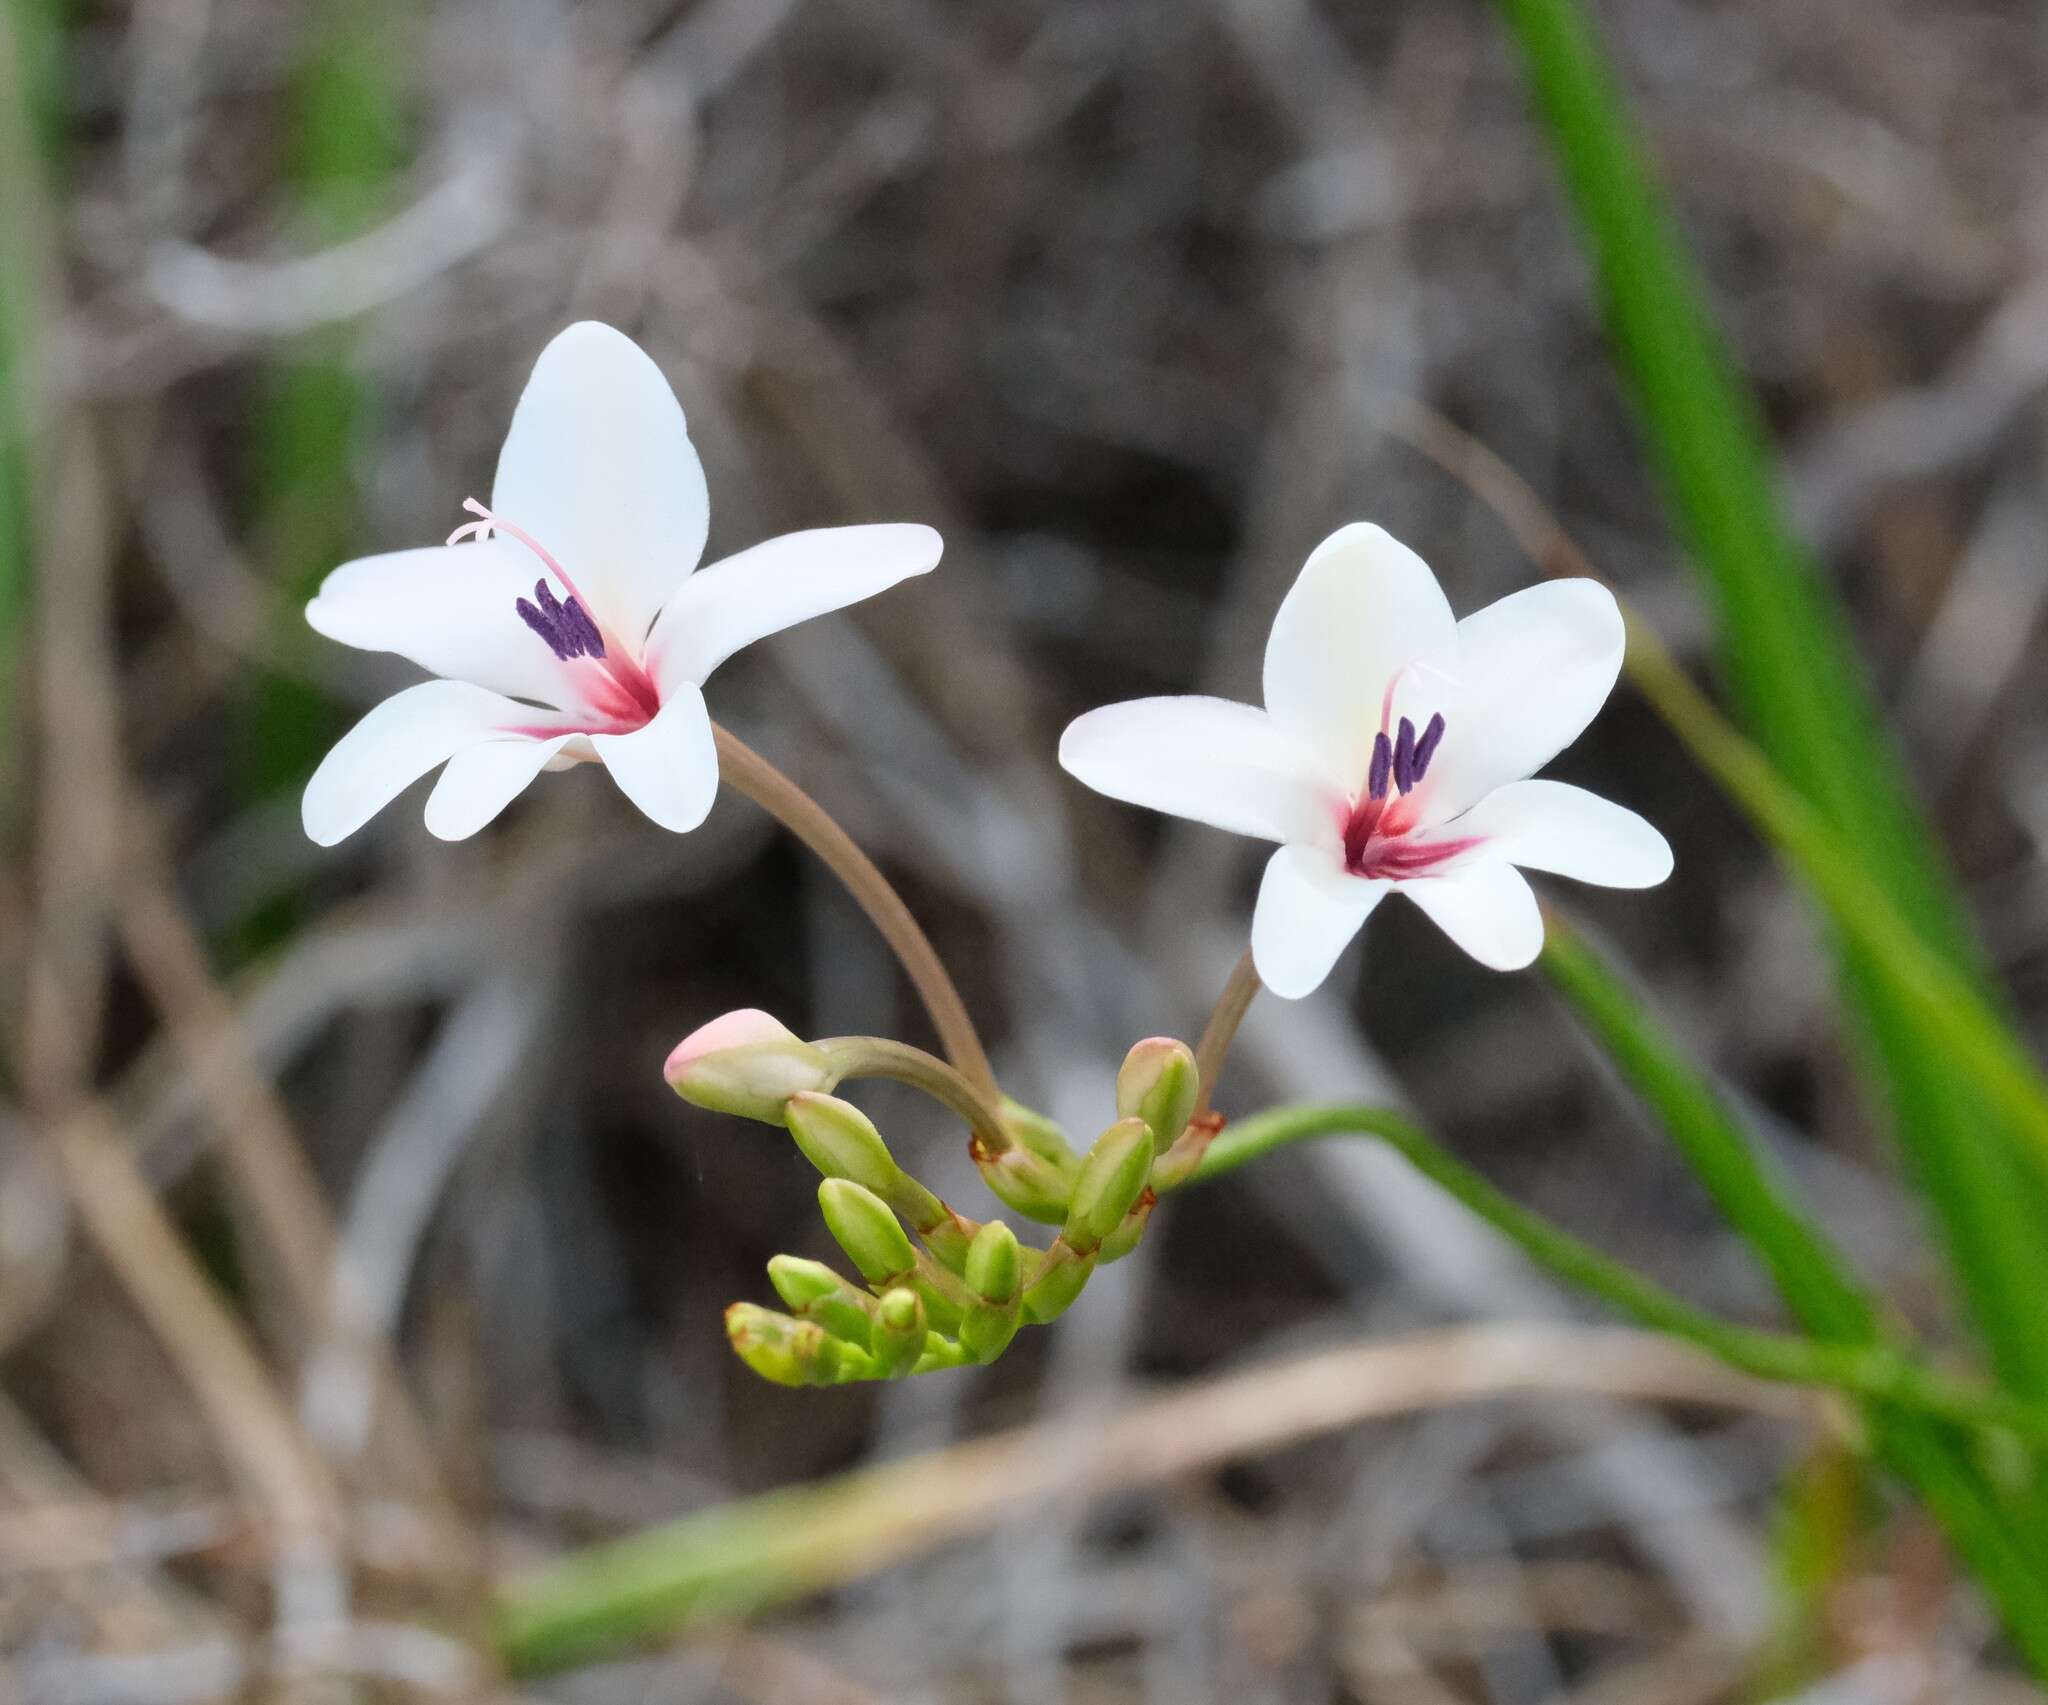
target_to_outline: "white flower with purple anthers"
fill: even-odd
[[[709,514],[704,477],[679,405],[658,368],[628,337],[589,321],[567,328],[543,350],[515,413],[498,462],[490,506],[464,504],[477,517],[442,545],[353,560],[328,575],[306,615],[322,635],[359,648],[395,652],[442,678],[405,688],[370,711],[328,754],[305,789],[302,820],[311,839],[329,845],[352,833],[414,780],[445,765],[424,809],[428,829],[445,840],[470,836],[490,822],[543,770],[601,761],[630,800],[659,826],[682,832],[700,824],[715,798],[719,769],[702,684],[717,666],[749,642],[880,592],[936,565],[942,542],[928,526],[887,524],[812,530],[778,537],[700,570]]]
[[[1611,887],[1651,887],[1668,877],[1673,859],[1662,834],[1636,814],[1573,785],[1529,778],[1585,729],[1615,684],[1624,651],[1624,626],[1612,594],[1584,578],[1530,586],[1458,622],[1426,563],[1375,525],[1343,527],[1314,551],[1278,612],[1264,657],[1264,709],[1203,696],[1154,698],[1107,706],[1079,717],[1062,736],[1060,763],[1085,784],[1112,797],[1281,844],[1265,869],[1254,916],[1251,951],[1262,982],[1291,999],[1313,992],[1382,898],[1404,893],[1465,951],[1494,969],[1530,964],[1543,944],[1541,913],[1520,869],[1536,869]]]

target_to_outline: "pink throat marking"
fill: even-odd
[[[1339,821],[1346,872],[1358,877],[1399,880],[1425,875],[1481,842],[1478,836],[1430,838],[1415,834],[1427,793],[1426,774],[1447,727],[1442,712],[1433,713],[1420,737],[1408,716],[1400,719],[1398,741],[1391,736],[1396,689],[1412,673],[1428,666],[1413,662],[1395,673],[1383,695],[1381,720],[1368,773],[1358,793],[1346,802]]]
[[[609,628],[599,625],[604,650],[599,657],[581,656],[565,662],[563,667],[575,677],[579,691],[592,710],[607,721],[605,728],[576,730],[582,732],[625,733],[646,725],[662,708],[659,690],[640,662]],[[455,529],[445,543],[452,545],[468,537],[484,538],[497,531],[515,539],[533,553],[595,623],[597,611],[556,557],[529,533],[472,498],[466,498],[462,508],[479,518]],[[544,731],[538,726],[518,731],[537,734]],[[549,734],[569,731],[557,726],[544,730]]]

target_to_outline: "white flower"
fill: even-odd
[[[628,337],[589,321],[566,328],[543,350],[516,410],[498,462],[490,506],[465,504],[479,518],[444,544],[351,561],[329,574],[306,613],[317,632],[353,647],[396,652],[441,678],[406,688],[373,709],[326,756],[303,795],[305,832],[324,846],[351,834],[418,777],[446,763],[424,809],[427,828],[444,839],[466,838],[490,822],[544,769],[598,760],[640,811],[668,830],[689,831],[708,815],[719,779],[711,724],[700,686],[718,665],[749,642],[877,593],[936,564],[941,539],[924,525],[855,526],[790,533],[698,570],[709,518],[705,480],[679,405],[657,366]]]
[[[1061,739],[1060,763],[1088,786],[1116,798],[1281,844],[1266,866],[1255,910],[1251,948],[1262,982],[1288,999],[1312,993],[1382,898],[1401,891],[1472,957],[1498,970],[1524,967],[1541,951],[1542,917],[1518,866],[1614,887],[1651,887],[1671,872],[1671,851],[1660,833],[1636,814],[1575,786],[1528,778],[1582,732],[1613,688],[1622,660],[1625,630],[1612,595],[1584,578],[1531,586],[1457,622],[1427,564],[1375,525],[1351,524],[1314,551],[1278,612],[1264,658],[1264,710],[1208,696],[1154,698],[1107,706],[1077,718]]]

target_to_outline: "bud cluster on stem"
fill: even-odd
[[[1185,1180],[1214,1130],[1197,1114],[1201,1078],[1192,1050],[1170,1038],[1149,1038],[1130,1050],[1115,1083],[1116,1118],[1082,1154],[1047,1117],[1007,1098],[990,1099],[943,1062],[901,1043],[858,1036],[806,1042],[764,1012],[729,1013],[693,1033],[671,1054],[666,1075],[679,1095],[699,1106],[782,1126],[822,1177],[817,1197],[823,1222],[860,1277],[858,1285],[822,1263],[784,1254],[769,1262],[769,1279],[789,1314],[740,1303],[727,1312],[728,1333],[736,1353],[765,1378],[792,1385],[829,1385],[994,1361],[1024,1324],[1051,1321],[1073,1304],[1096,1268],[1130,1253],[1141,1242],[1159,1192]],[[996,1199],[1017,1214],[1059,1228],[1050,1246],[1034,1248],[998,1218],[982,1224],[959,1213],[903,1168],[868,1115],[833,1092],[845,1080],[880,1076],[915,1084],[961,1117],[971,1129],[969,1152]]]

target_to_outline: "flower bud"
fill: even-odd
[[[1050,1118],[1005,1095],[1000,1103],[1005,1131],[1022,1147],[1050,1163],[1069,1179],[1078,1165],[1078,1159],[1061,1128]]]
[[[1042,1324],[1058,1317],[1077,1299],[1096,1265],[1096,1255],[1079,1253],[1062,1238],[1054,1242],[1022,1294],[1022,1317],[1030,1322]]]
[[[963,1275],[968,1289],[982,1302],[1002,1306],[1014,1302],[1021,1283],[1022,1257],[1019,1241],[1007,1225],[1000,1221],[991,1221],[981,1228],[968,1248]]]
[[[1148,1221],[1157,1200],[1156,1193],[1148,1187],[1118,1227],[1104,1240],[1097,1253],[1098,1265],[1107,1265],[1131,1253],[1142,1239]]]
[[[970,1153],[992,1193],[1011,1209],[1043,1224],[1063,1224],[1066,1220],[1072,1183],[1069,1175],[1037,1153],[1019,1146],[992,1153],[978,1138],[970,1145]]]
[[[1129,1052],[1117,1076],[1116,1102],[1119,1118],[1139,1118],[1149,1126],[1157,1153],[1163,1153],[1185,1128],[1194,1113],[1199,1093],[1199,1072],[1193,1053],[1185,1044],[1172,1038],[1156,1037],[1140,1041]]]
[[[726,1310],[726,1328],[732,1348],[756,1374],[784,1386],[821,1386],[871,1376],[872,1362],[867,1355],[832,1338],[815,1323],[793,1319],[750,1303],[736,1303]]]
[[[904,1177],[875,1126],[860,1110],[835,1096],[804,1090],[789,1097],[783,1112],[784,1121],[806,1158],[826,1177],[846,1178],[888,1201]]]
[[[960,1344],[976,1362],[986,1364],[999,1358],[1021,1327],[1020,1302],[999,1306],[977,1301],[969,1306],[960,1325],[958,1339]]]
[[[797,1315],[816,1321],[835,1337],[863,1348],[870,1347],[872,1300],[854,1288],[834,1270],[821,1263],[782,1254],[767,1263],[770,1280],[783,1302]]]
[[[835,1081],[827,1056],[759,1009],[741,1009],[712,1020],[679,1042],[664,1066],[664,1077],[679,1096],[697,1106],[772,1123],[782,1123],[786,1103],[793,1093],[829,1089]]]
[[[925,1348],[927,1333],[926,1311],[916,1291],[898,1286],[884,1293],[877,1304],[873,1333],[872,1353],[876,1371],[881,1377],[893,1377],[910,1372]]]
[[[1153,1160],[1152,1132],[1142,1119],[1127,1118],[1107,1127],[1082,1162],[1062,1236],[1077,1252],[1092,1255],[1120,1225],[1146,1187]]]
[[[828,1178],[820,1186],[818,1200],[826,1225],[869,1284],[883,1284],[904,1274],[917,1265],[908,1237],[890,1208],[878,1197],[860,1185],[844,1179]]]

